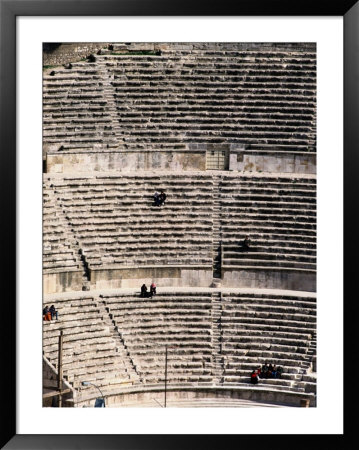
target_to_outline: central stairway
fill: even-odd
[[[224,362],[224,358],[222,354],[222,345],[223,333],[221,323],[222,310],[221,303],[221,292],[213,292],[212,295],[212,305],[211,309],[212,317],[212,327],[211,331],[212,335],[212,366],[213,384],[216,385],[223,383]]]
[[[212,218],[213,222],[212,235],[212,243],[213,265],[213,286],[218,288],[221,284],[221,261],[222,257],[221,250],[221,219],[220,215],[221,213],[220,206],[219,191],[219,187],[221,180],[221,176],[217,175],[213,175],[213,197]]]

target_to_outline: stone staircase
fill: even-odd
[[[211,331],[212,339],[211,346],[212,344],[212,366],[213,384],[218,385],[223,383],[224,358],[222,354],[222,347],[223,333],[221,323],[222,308],[221,307],[221,292],[213,292],[212,295],[212,306],[211,310],[212,318],[212,327]]]
[[[139,384],[142,380],[139,374],[127,348],[122,337],[121,333],[112,316],[108,308],[100,295],[97,300],[99,300],[97,304],[103,314],[103,318],[104,322],[109,328],[110,333],[116,343],[116,350],[121,356],[123,360],[124,365],[131,381],[135,384]]]
[[[118,118],[117,108],[116,103],[114,96],[114,88],[111,81],[111,76],[106,66],[106,60],[99,59],[99,72],[101,75],[102,82],[103,96],[106,101],[106,105],[107,111],[111,118],[111,122],[113,134],[113,138],[107,146],[109,148],[115,148],[122,143],[120,140],[120,128]],[[112,73],[112,79],[114,76]]]
[[[90,290],[90,275],[86,259],[74,234],[74,231],[71,226],[65,215],[65,211],[61,202],[61,199],[56,195],[56,191],[52,189],[47,190],[48,197],[48,201],[53,209],[55,217],[57,218],[63,232],[66,237],[66,242],[72,249],[74,257],[78,263],[78,266],[83,269],[82,278],[82,290]]]
[[[102,294],[107,306],[129,352],[136,366],[136,370],[147,384],[163,382],[164,376],[165,346],[168,345],[168,366],[167,379],[168,383],[185,383],[195,384],[212,383],[212,324],[211,305],[212,299],[211,292],[184,294],[180,292],[164,292],[160,291],[152,298],[140,298],[136,295],[130,294]]]
[[[305,372],[309,372],[313,371],[316,372],[316,368],[312,366],[316,364],[317,346],[317,333],[315,330],[312,335],[312,337],[306,356],[306,360],[304,364],[303,363],[303,368],[307,371]]]
[[[213,259],[213,286],[218,288],[221,284],[221,257],[222,259],[221,250],[221,209],[219,195],[219,187],[221,179],[221,176],[217,175],[213,175],[213,195],[212,218],[213,222],[212,235],[213,249],[212,247]]]
[[[307,372],[308,355],[315,352],[315,298],[311,296],[295,296],[283,293],[267,294],[248,292],[215,292],[209,288],[203,293],[199,290],[184,292],[170,288],[149,299],[143,299],[129,292],[104,292],[94,297],[90,294],[63,295],[56,299],[53,295],[46,300],[46,304],[54,303],[59,312],[59,321],[44,322],[44,354],[56,365],[58,338],[58,330],[63,329],[65,333],[64,362],[66,375],[75,388],[81,387],[81,380],[90,380],[109,390],[154,385],[164,382],[164,346],[169,346],[167,379],[169,385],[182,384],[194,386],[249,386],[249,375],[253,369],[267,361],[283,367],[284,371],[281,379],[261,379],[259,388],[264,387],[275,391],[310,392],[315,393],[316,381],[315,369]]]
[[[83,388],[82,381],[88,381],[100,387],[106,393],[133,383],[128,370],[125,366],[125,359],[118,351],[118,346],[111,333],[111,326],[103,320],[106,316],[99,306],[99,301],[90,294],[81,294],[74,297],[70,293],[55,300],[52,296],[51,301],[59,312],[59,319],[43,323],[43,353],[56,368],[58,361],[58,336],[61,329],[64,333],[63,348],[63,370],[64,376],[74,388],[87,391],[95,388],[90,386]],[[48,305],[51,299],[46,299]]]

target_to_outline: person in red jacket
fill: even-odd
[[[251,374],[251,383],[254,384],[258,384],[258,375],[256,371],[257,370],[253,370]]]
[[[156,295],[156,286],[154,282],[152,282],[152,284],[150,286],[150,296],[153,297],[151,296]]]

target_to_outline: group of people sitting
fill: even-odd
[[[58,321],[58,312],[55,308],[53,304],[52,306],[51,304],[50,309],[47,305],[43,310],[43,320],[48,321],[50,321],[54,319],[54,316]]]
[[[148,289],[145,283],[141,286],[141,292],[140,297],[148,297],[152,298],[152,296],[156,294],[156,286],[154,282],[152,282],[152,283],[150,286],[150,290],[148,293]]]
[[[258,383],[260,378],[281,378],[283,372],[283,368],[280,366],[272,365],[270,362],[269,366],[266,361],[265,364],[252,371],[250,379],[252,384],[256,384]]]
[[[154,205],[157,206],[161,206],[165,201],[167,196],[163,190],[162,189],[161,193],[158,193],[157,190],[154,194]]]

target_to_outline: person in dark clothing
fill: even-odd
[[[242,251],[248,251],[250,248],[251,241],[248,235],[244,237],[246,238],[242,241]]]
[[[277,369],[277,378],[281,378],[283,372],[283,368],[280,366],[278,366]]]
[[[141,297],[146,297],[147,295],[148,288],[147,287],[144,283],[141,287]]]
[[[154,205],[156,206],[160,206],[161,202],[160,198],[160,194],[156,191],[154,194]]]
[[[268,371],[267,376],[268,378],[272,378],[273,372],[273,365],[270,363],[268,367]]]
[[[49,310],[51,314],[51,319],[54,319],[54,315],[56,318],[57,321],[58,319],[58,310],[57,312],[54,306],[55,305],[51,305],[50,309]]]
[[[272,372],[272,376],[273,378],[277,378],[277,366],[275,365],[274,364]]]
[[[159,197],[160,199],[160,205],[164,204],[167,197],[164,191],[162,190]]]
[[[267,378],[268,376],[268,368],[269,370],[268,365],[266,361],[265,364],[262,366],[261,371],[262,375],[263,373],[263,378]]]

